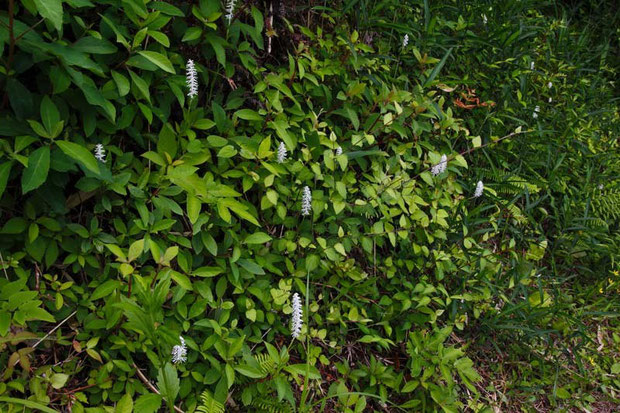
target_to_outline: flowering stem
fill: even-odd
[[[309,318],[309,270],[307,270],[306,285],[305,309],[306,323],[306,362],[306,373],[304,379],[304,383],[300,405],[305,410],[306,401],[309,392],[308,387],[310,364],[309,352],[310,350],[310,341]]]

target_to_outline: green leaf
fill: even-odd
[[[294,365],[289,365],[284,368],[287,371],[292,374],[300,375],[302,376],[306,376],[307,367],[309,367],[308,372],[308,378],[314,380],[321,379],[321,376],[318,370],[313,366],[308,366],[305,364],[292,364]]]
[[[435,66],[431,72],[428,78],[423,84],[423,88],[429,85],[435,78],[439,73],[444,65],[447,59],[450,55],[452,51],[451,47],[446,53],[439,63]]]
[[[124,96],[128,94],[130,90],[130,85],[129,81],[126,77],[119,73],[113,70],[112,72],[111,70],[112,77],[114,80],[117,86],[118,91],[120,96]]]
[[[182,39],[181,40],[182,42],[186,42],[198,39],[202,34],[203,30],[201,28],[197,27],[190,27],[185,33]]]
[[[173,404],[179,391],[180,383],[175,369],[170,363],[166,363],[164,367],[159,369],[157,382],[159,390],[162,396],[171,404]]]
[[[215,53],[217,61],[225,68],[226,66],[226,57],[225,50],[223,45],[225,41],[220,37],[210,32],[209,34],[205,36],[207,41],[211,44]]]
[[[217,275],[222,273],[223,271],[221,268],[217,267],[212,267],[204,266],[206,267],[201,267],[195,270],[194,270],[193,274],[194,276],[205,277],[213,277]]]
[[[129,70],[130,78],[131,76],[133,82],[137,89],[144,98],[150,103],[150,96],[149,85],[139,76],[133,72]]]
[[[22,191],[24,194],[42,185],[46,180],[48,175],[50,163],[50,151],[49,146],[43,146],[31,153],[28,159],[28,167],[24,170],[21,181],[22,187]]]
[[[135,405],[135,412],[144,413],[154,413],[158,411],[161,405],[162,399],[161,395],[156,394],[152,393],[150,394],[146,394],[141,396],[136,400]]]
[[[67,374],[57,373],[56,373],[51,376],[50,381],[51,384],[53,388],[58,389],[63,388],[66,383],[69,377]]]
[[[97,161],[91,153],[85,148],[78,144],[66,141],[57,141],[55,142],[58,146],[65,154],[84,165],[87,169],[96,174],[100,174],[99,166]]]
[[[30,400],[20,399],[8,397],[0,397],[0,402],[4,402],[12,404],[22,405],[29,408],[34,409],[40,410],[41,412],[48,413],[58,413],[57,411],[47,407],[41,404]]]
[[[187,276],[178,272],[174,271],[171,274],[171,279],[173,279],[178,285],[184,289],[189,291],[193,290],[191,281],[190,280]]]
[[[144,250],[144,239],[140,239],[140,240],[135,241],[130,245],[128,253],[128,262],[130,262],[136,259],[141,256]]]
[[[181,17],[185,16],[183,12],[178,8],[168,3],[161,1],[150,2],[148,6],[153,9],[161,11],[162,13],[170,16]]]
[[[246,120],[262,121],[263,117],[257,112],[251,109],[242,109],[234,113],[239,118]]]
[[[172,158],[174,158],[177,152],[177,141],[175,131],[169,123],[165,123],[159,134],[157,144],[157,151],[162,155],[166,153]]]
[[[235,366],[235,370],[247,377],[254,378],[261,378],[265,377],[265,373],[263,373],[259,368],[248,365],[237,365],[239,366]]]
[[[120,288],[121,282],[117,280],[107,280],[102,284],[97,287],[93,293],[90,298],[91,302],[105,297],[112,293],[115,289]]]
[[[257,232],[250,235],[245,239],[245,243],[248,244],[263,244],[273,239],[272,238],[272,237],[265,233],[261,232]]]
[[[55,105],[50,98],[46,94],[42,100],[40,110],[41,117],[43,124],[49,135],[53,135],[54,130],[56,129],[56,125],[60,122],[60,115],[58,110]]]
[[[176,74],[176,73],[172,64],[168,58],[162,54],[156,52],[148,51],[140,51],[137,53],[144,57],[165,71],[172,74]]]
[[[134,407],[132,398],[127,392],[117,403],[114,412],[117,413],[132,413]]]
[[[11,170],[13,163],[13,161],[9,161],[4,163],[0,165],[0,198],[1,198],[5,190]]]
[[[62,0],[33,0],[35,4],[40,15],[51,22],[57,31],[61,31],[62,27],[63,13]]]

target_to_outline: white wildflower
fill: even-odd
[[[106,162],[105,157],[105,151],[103,145],[100,143],[95,146],[95,153],[94,155],[96,159],[104,163]]]
[[[603,190],[604,189],[604,185],[602,183],[598,185],[598,189],[600,190]]]
[[[548,85],[547,85],[549,89],[552,88],[552,82],[548,82]]]
[[[277,158],[277,162],[279,163],[283,163],[287,158],[287,152],[285,144],[282,142],[281,142],[278,148]]]
[[[175,345],[172,350],[172,362],[176,364],[177,363],[182,363],[186,361],[187,349],[183,337],[179,336],[180,341],[182,345]]]
[[[191,99],[196,96],[197,96],[198,92],[198,88],[197,73],[193,60],[189,59],[186,66],[186,82],[189,89],[188,93],[188,97]]]
[[[483,14],[482,16],[483,20],[483,24],[485,24],[486,25],[488,21],[486,14]]]
[[[303,190],[303,192],[301,204],[301,212],[303,216],[309,215],[312,209],[312,204],[311,206],[312,199],[312,195],[309,187],[305,186]]]
[[[549,97],[548,99],[548,103],[552,103],[552,97]]]
[[[402,46],[404,48],[408,45],[409,39],[408,33],[407,35],[406,33],[403,39]]]
[[[337,156],[342,155],[343,151],[341,147],[337,147],[336,150],[336,154]]]
[[[482,181],[478,181],[478,182],[475,189],[474,196],[476,198],[480,197],[483,194],[484,186]]]
[[[436,176],[442,173],[446,170],[447,166],[447,157],[444,153],[441,157],[441,158],[440,162],[432,167],[431,172],[434,176]]]
[[[292,304],[291,327],[291,334],[293,338],[298,338],[302,328],[303,322],[302,318],[303,314],[302,306],[300,297],[298,293],[293,293]]]
[[[530,70],[534,70],[535,66],[535,63],[532,61],[530,65]]]
[[[540,111],[540,106],[537,105],[534,110],[534,112],[532,116],[535,120],[536,119],[538,118],[538,114]]]
[[[228,21],[229,25],[231,23],[233,16],[236,0],[228,0],[226,4],[226,10],[225,8],[226,14],[226,16],[225,16]]]

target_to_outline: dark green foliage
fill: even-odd
[[[0,410],[17,411],[47,406],[58,410],[152,412],[162,408],[204,412],[243,411],[492,411],[544,406],[550,410],[597,408],[596,402],[617,403],[620,381],[618,312],[620,240],[620,197],[619,116],[616,97],[618,12],[604,3],[581,7],[570,2],[378,0],[237,2],[229,25],[220,1],[84,0],[12,0],[0,13],[0,266],[0,397]],[[291,297],[298,292],[304,304],[304,327],[299,340],[290,339]],[[187,97],[186,74],[188,59],[196,62],[198,96]],[[310,216],[301,215],[302,192],[307,185],[313,197]],[[185,343],[187,362],[171,364],[171,352]],[[447,170],[433,177],[430,170],[447,154]],[[276,158],[281,142],[289,155],[281,164]],[[484,181],[484,195],[473,198],[477,180]],[[95,156],[98,143],[105,149],[105,160]]]

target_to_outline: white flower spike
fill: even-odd
[[[431,173],[435,176],[436,176],[442,173],[446,170],[447,166],[447,157],[444,153],[441,157],[440,162],[432,167],[431,169]]]
[[[535,63],[532,61],[530,65],[530,70],[534,70],[535,66]]]
[[[181,344],[179,345],[175,345],[172,350],[172,362],[175,364],[182,363],[186,361],[187,349],[183,337],[179,336],[179,337]]]
[[[486,25],[488,21],[486,14],[483,14],[482,16],[483,20],[483,24],[485,24]]]
[[[232,20],[235,7],[236,0],[228,0],[226,4],[226,16],[225,16],[228,22],[228,24],[230,24]]]
[[[278,148],[277,157],[277,162],[279,163],[283,163],[287,158],[287,152],[285,144],[282,142],[281,141]]]
[[[106,162],[105,157],[105,151],[103,145],[100,143],[95,146],[95,153],[94,155],[96,159],[104,163]]]
[[[303,324],[303,311],[300,297],[298,293],[294,293],[292,300],[291,330],[291,334],[293,338],[298,338],[300,334]]]
[[[301,204],[301,211],[302,215],[306,216],[309,215],[312,209],[312,204],[311,206],[312,199],[312,195],[309,187],[305,186],[303,190],[303,192]]]
[[[406,33],[403,39],[402,46],[404,48],[408,45],[409,39],[408,33],[407,35]]]
[[[482,181],[478,181],[478,182],[475,189],[474,196],[476,198],[480,197],[483,193],[484,187],[484,185]]]
[[[538,114],[540,111],[540,106],[537,105],[534,110],[534,112],[532,116],[535,120],[536,119],[538,118]]]
[[[342,155],[343,151],[341,147],[337,147],[336,150],[336,154],[337,156]]]
[[[552,87],[552,82],[548,82],[548,88],[551,89]]]
[[[186,66],[186,82],[189,90],[188,93],[188,97],[191,99],[198,95],[198,89],[197,72],[193,60],[189,59]]]
[[[548,102],[548,103],[552,103],[552,97],[549,97]]]

